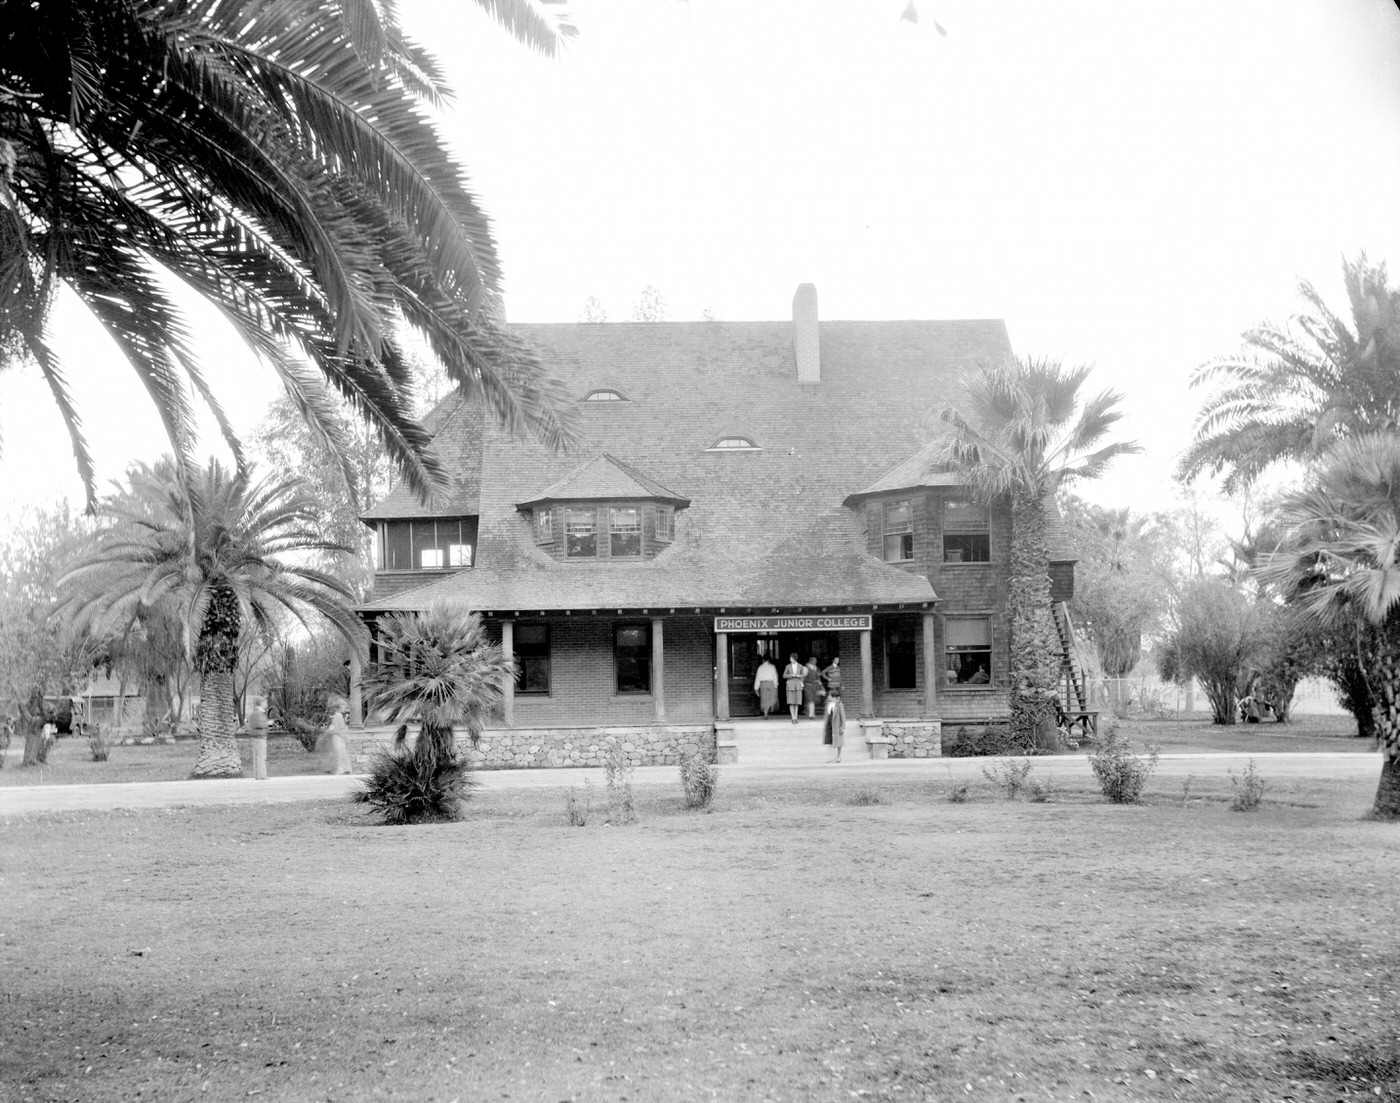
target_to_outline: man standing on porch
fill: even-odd
[[[777,669],[770,659],[765,656],[757,669],[754,684],[754,690],[760,700],[760,708],[766,719],[777,704],[778,675]]]
[[[799,662],[797,654],[792,652],[783,673],[786,701],[789,708],[792,723],[797,724],[798,712],[802,703],[804,680],[807,668]]]

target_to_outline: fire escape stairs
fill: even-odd
[[[1067,712],[1077,712],[1089,709],[1088,686],[1083,666],[1078,657],[1073,629],[1066,602],[1057,602],[1052,605],[1053,620],[1060,644],[1061,664],[1061,674],[1060,681],[1063,705]]]

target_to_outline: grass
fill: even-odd
[[[1163,754],[1219,752],[1223,753],[1316,752],[1369,752],[1373,749],[1369,740],[1355,738],[1355,720],[1348,716],[1302,716],[1287,724],[1264,722],[1256,724],[1213,725],[1207,715],[1147,720],[1133,719],[1121,721],[1121,734],[1137,743],[1158,743]]]
[[[86,738],[65,737],[56,741],[44,766],[21,767],[23,748],[21,739],[14,740],[0,771],[0,787],[186,780],[191,776],[198,753],[198,739],[161,744],[109,745],[110,757],[106,762],[93,762]],[[268,739],[268,772],[270,777],[330,773],[330,764],[318,755],[308,753],[293,736],[276,736]],[[252,754],[249,740],[238,739],[245,776],[252,777]]]
[[[685,813],[679,785],[638,789],[638,825],[565,827],[562,788],[481,790],[462,823],[410,829],[367,827],[349,804],[329,803],[0,819],[0,898],[6,901],[0,949],[0,1077],[17,1100],[138,1098],[666,1101],[907,1099],[1400,1100],[1400,1051],[1391,1014],[1400,1001],[1400,952],[1394,940],[1397,828],[1358,819],[1372,785],[1310,778],[1281,786],[1255,816],[1231,815],[1225,775],[1196,777],[1185,806],[1176,779],[1149,788],[1144,807],[1107,806],[1088,779],[1057,781],[1056,804],[1005,803],[990,785],[973,785],[966,804],[948,803],[946,778],[881,778],[879,805],[852,807],[860,782],[828,775],[774,784],[726,780],[709,817]]]

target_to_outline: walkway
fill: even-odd
[[[244,779],[12,787],[0,788],[0,818],[31,813],[214,805],[286,803],[347,797],[357,783],[356,777],[314,775],[260,780]],[[1157,778],[1183,778],[1190,775],[1223,777],[1229,769],[1239,773],[1253,757],[1260,773],[1269,779],[1325,779],[1374,783],[1380,779],[1379,753],[1257,753],[1253,754],[1187,754],[1162,756],[1156,774]],[[737,783],[783,783],[823,776],[859,777],[863,783],[896,778],[924,777],[930,780],[982,781],[982,766],[993,760],[972,758],[940,758],[936,759],[879,761],[859,759],[833,764],[802,766],[721,766],[721,775]],[[589,779],[601,790],[606,785],[602,768],[479,771],[475,775],[484,790],[566,788]],[[1036,773],[1053,777],[1090,777],[1086,756],[1079,754],[1032,759]],[[635,786],[680,785],[675,766],[636,767],[632,778]]]

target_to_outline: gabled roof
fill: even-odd
[[[602,453],[529,499],[517,503],[517,508],[525,509],[549,502],[630,499],[655,500],[670,503],[682,509],[689,505],[689,500],[675,493],[608,453]]]
[[[367,523],[377,520],[476,515],[479,511],[482,447],[485,412],[481,404],[466,402],[457,390],[452,390],[423,419],[424,426],[433,437],[433,449],[454,479],[453,490],[441,501],[424,503],[403,481],[396,485],[381,500],[361,514],[361,520]]]
[[[942,446],[942,441],[933,441],[923,446],[865,488],[849,495],[845,500],[847,505],[854,505],[867,497],[898,490],[907,490],[962,485],[962,480],[955,474],[945,470],[935,460]]]

